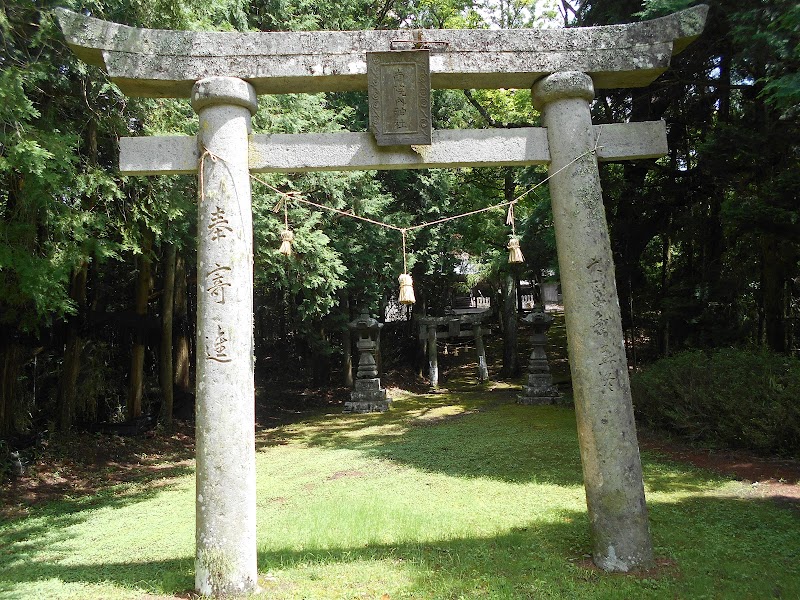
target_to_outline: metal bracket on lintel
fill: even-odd
[[[407,50],[441,50],[446,49],[449,45],[449,41],[425,40],[401,39],[390,40],[390,51]],[[404,47],[397,47],[402,45]]]

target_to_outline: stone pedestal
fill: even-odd
[[[197,82],[192,93],[192,104],[199,117],[198,143],[202,169],[200,173],[201,195],[198,204],[197,296],[196,471],[196,590],[202,595],[225,596],[251,592],[257,588],[255,444],[253,329],[253,258],[251,192],[248,165],[248,138],[251,115],[257,108],[255,92],[249,82],[229,77],[211,77]]]
[[[553,404],[559,401],[561,397],[560,393],[553,383],[545,349],[547,341],[547,332],[554,318],[540,309],[532,312],[525,316],[522,321],[532,324],[533,332],[531,336],[532,350],[529,360],[527,384],[523,386],[523,393],[517,397],[518,404],[535,405]]]
[[[388,397],[386,390],[380,387],[380,378],[370,378],[368,379],[357,379],[349,401],[345,402],[344,407],[345,412],[367,413],[370,412],[383,412],[389,409],[391,401]]]
[[[429,326],[427,333],[427,346],[428,368],[429,383],[430,387],[434,389],[438,388],[439,379],[438,360],[437,333],[435,326]]]
[[[473,326],[473,331],[475,339],[478,371],[478,378],[480,382],[487,381],[489,378],[488,367],[486,362],[485,345],[484,347],[482,327],[480,321],[476,321]]]
[[[389,409],[391,401],[388,397],[385,389],[381,388],[375,356],[378,345],[379,333],[382,325],[366,313],[362,314],[347,326],[357,335],[357,348],[359,352],[359,359],[356,378],[350,401],[345,402],[343,411],[360,413],[375,412],[383,412]]]
[[[549,182],[562,289],[579,440],[592,537],[594,562],[604,570],[623,572],[651,565],[653,556],[634,419],[610,242],[601,192],[590,106],[594,93],[593,80],[583,72],[565,71],[547,76],[536,83],[532,90],[534,104],[541,112],[550,147]]]

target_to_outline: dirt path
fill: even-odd
[[[758,457],[744,451],[716,451],[697,449],[648,431],[639,432],[640,449],[660,453],[676,462],[686,463],[734,478],[740,481],[751,484],[754,494],[760,497],[767,497],[784,500],[800,505],[800,461],[796,460]]]

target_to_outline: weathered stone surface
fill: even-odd
[[[473,338],[475,342],[479,381],[487,381],[489,376],[483,339],[483,333],[491,333],[491,327],[483,327],[482,322],[491,315],[491,310],[485,310],[478,312],[461,314],[451,313],[441,316],[427,316],[415,317],[419,325],[419,339],[426,342],[426,348],[428,360],[428,371],[429,383],[432,388],[437,388],[439,383],[438,354],[438,339],[454,340]],[[437,331],[437,328],[447,326],[447,331]],[[445,354],[447,354],[447,348],[445,344]]]
[[[347,132],[337,133],[251,135],[249,152],[251,172],[297,172],[339,170],[374,170],[506,166],[522,166],[548,163],[550,158],[545,128],[520,128],[504,130],[439,130],[433,132],[432,145],[419,153],[404,147],[379,148],[371,134]],[[187,136],[120,137],[120,170],[124,175],[189,174],[196,172],[199,155],[195,138]],[[605,162],[661,157],[667,153],[666,127],[663,121],[608,124],[594,127],[595,136],[599,137],[598,160]]]
[[[488,365],[487,367],[485,348],[483,340],[483,334],[481,322],[476,322],[473,326],[473,331],[475,340],[478,375],[478,380],[482,382],[489,380]]]
[[[251,114],[256,108],[254,92],[245,81],[226,78],[211,78],[197,83],[193,99],[200,121],[198,144],[210,153],[205,156],[202,167],[203,194],[198,204],[197,327],[196,456],[196,588],[200,593],[218,596],[253,591],[257,586],[254,407],[252,215],[247,143]]]
[[[379,346],[380,329],[384,326],[365,312],[355,319],[347,325],[356,338],[356,345],[359,355],[356,379],[350,400],[344,404],[344,412],[382,412],[389,409],[391,401],[387,396],[386,390],[380,387],[380,380],[376,360],[376,356]]]
[[[367,89],[366,52],[403,47],[395,42],[409,39],[408,31],[230,32],[194,32],[139,29],[95,19],[58,8],[58,19],[70,47],[80,59],[105,69],[113,81],[129,96],[160,97],[188,97],[195,81],[218,74],[248,80],[259,94],[275,93],[359,90]],[[672,15],[640,23],[585,28],[498,30],[424,30],[416,32],[417,40],[431,49],[431,84],[432,88],[527,88],[548,73],[571,70],[589,73],[599,88],[646,86],[668,67],[670,59],[702,32],[708,7],[701,5]]]
[[[427,331],[427,341],[428,373],[429,383],[432,388],[437,388],[439,383],[438,357],[437,334],[435,327],[429,327]]]
[[[702,32],[708,7],[700,6],[670,16],[639,24],[557,30],[415,31],[415,43],[430,49],[432,88],[525,88],[543,77],[533,91],[548,131],[492,132],[478,144],[462,133],[439,132],[440,141],[421,155],[395,148],[377,149],[356,137],[270,137],[263,150],[251,143],[249,161],[246,139],[255,94],[367,89],[365,51],[390,50],[407,32],[375,31],[345,32],[230,33],[153,31],[104,22],[59,9],[58,18],[70,46],[79,58],[105,69],[125,94],[135,96],[191,97],[194,82],[213,77],[196,88],[195,105],[200,114],[200,152],[187,146],[185,139],[126,142],[122,145],[156,160],[125,159],[124,168],[140,174],[194,172],[202,151],[209,150],[202,169],[206,194],[199,207],[198,291],[197,536],[197,588],[202,594],[227,595],[255,587],[252,319],[245,329],[230,318],[252,313],[252,239],[248,169],[284,171],[532,164],[549,162],[551,174],[587,153],[551,181],[559,259],[562,273],[581,450],[596,561],[603,569],[623,571],[650,563],[652,555],[621,335],[618,307],[596,161],[657,156],[667,152],[662,123],[656,136],[661,147],[653,154],[652,140],[641,143],[628,137],[628,129],[646,124],[592,127],[588,106],[592,88],[646,86],[668,66],[670,58]],[[353,405],[369,411],[380,404],[364,395],[382,392],[369,364],[354,392]],[[233,305],[221,311],[215,304]]]
[[[528,365],[527,383],[523,387],[523,393],[517,397],[518,404],[534,405],[556,404],[562,395],[553,384],[545,348],[547,341],[546,333],[554,319],[541,308],[526,315],[523,320],[533,326],[533,332],[531,336],[532,349]]]
[[[539,82],[532,89],[535,104],[541,108],[543,124],[547,127],[550,147],[550,190],[565,312],[569,355],[583,471],[593,542],[593,556],[596,564],[605,570],[625,571],[650,565],[653,556],[634,419],[610,242],[601,193],[597,161],[589,152],[595,143],[589,105],[593,90],[591,78],[583,73],[555,73]]]
[[[377,146],[408,145],[430,145],[432,128],[430,99],[431,91],[429,58],[431,53],[427,50],[405,50],[407,51],[367,52],[368,95],[370,131],[374,134]]]
[[[384,412],[390,409],[391,404],[391,400],[387,395],[387,391],[380,387],[380,379],[376,378],[370,379],[357,379],[351,394],[350,400],[344,403],[344,412],[366,413],[373,412]]]

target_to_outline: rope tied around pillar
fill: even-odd
[[[199,181],[200,203],[203,204],[205,200],[205,191],[204,174],[205,158],[210,157],[213,162],[222,161],[224,165],[225,161],[203,146],[203,151],[199,159]]]

